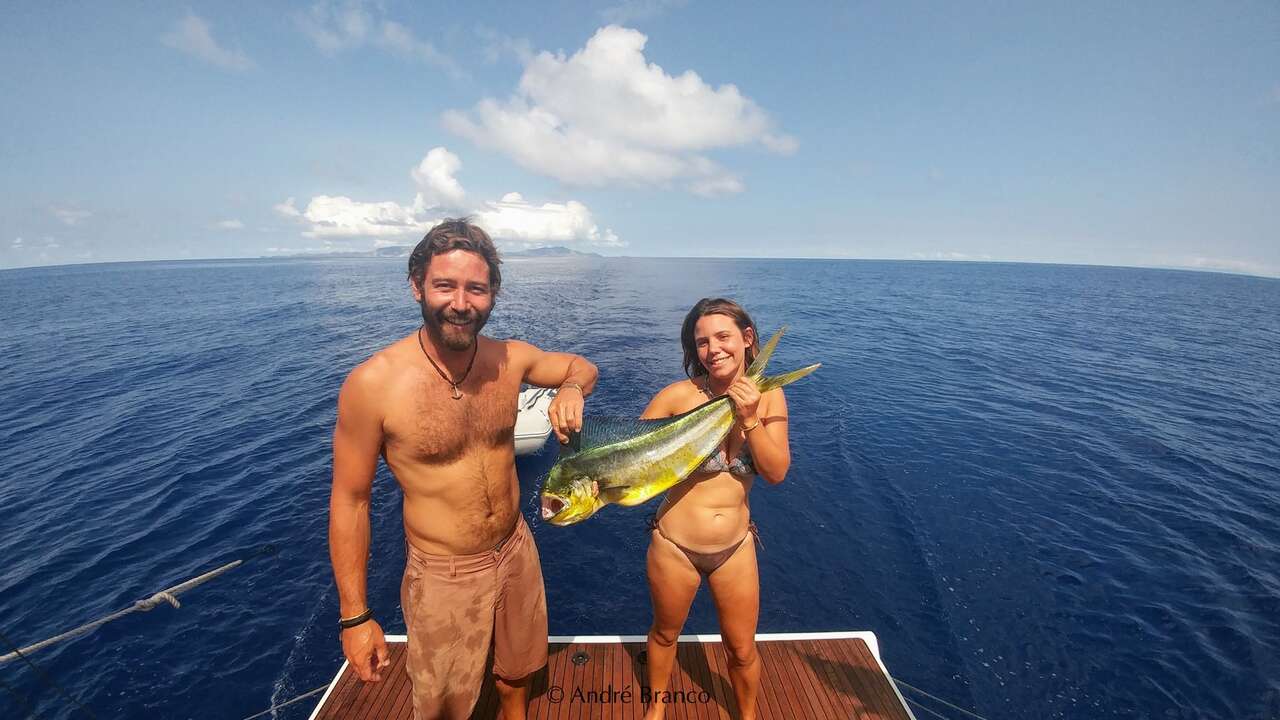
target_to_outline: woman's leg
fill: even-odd
[[[677,547],[654,530],[651,534],[651,542],[647,556],[647,573],[654,614],[654,619],[647,639],[647,680],[649,688],[656,694],[667,689],[676,655],[676,643],[701,580],[699,573],[694,570],[687,557]],[[665,705],[652,702],[643,720],[659,720],[665,716]]]
[[[748,536],[738,551],[709,577],[709,584],[718,613],[723,644],[728,658],[730,679],[741,715],[742,720],[753,720],[757,717],[756,702],[760,681],[761,663],[756,650],[755,639],[759,610],[759,582],[756,554],[752,536]]]

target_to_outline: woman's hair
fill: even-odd
[[[681,332],[681,342],[684,356],[683,365],[687,376],[691,378],[707,375],[707,371],[698,357],[694,334],[695,326],[702,316],[717,314],[726,316],[732,319],[743,334],[749,327],[753,334],[753,344],[745,348],[745,362],[749,365],[755,359],[759,342],[759,335],[754,322],[745,310],[737,303],[731,300],[722,298],[703,298],[696,303],[684,319]]]
[[[432,227],[411,253],[408,262],[408,279],[415,285],[420,287],[424,280],[427,267],[433,257],[455,250],[465,250],[476,254],[485,260],[489,270],[491,294],[496,296],[501,286],[500,258],[492,240],[484,230],[472,222],[471,218],[453,219],[449,218]]]

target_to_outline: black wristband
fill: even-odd
[[[339,623],[341,629],[345,630],[362,624],[373,618],[373,612],[371,608],[367,608],[365,611],[356,616],[349,618],[340,618]]]

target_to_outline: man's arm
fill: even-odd
[[[583,409],[585,398],[594,388],[598,375],[596,366],[581,356],[575,354],[543,351],[527,343],[516,341],[510,341],[513,347],[524,359],[523,382],[540,387],[555,387],[560,388],[548,409],[548,415],[560,443],[568,442],[570,432],[581,430]]]
[[[329,540],[330,555],[339,595],[340,617],[347,618],[358,616],[368,608],[366,597],[367,566],[370,538],[369,508],[372,484],[383,439],[381,417],[377,411],[370,369],[367,364],[357,368],[348,377],[339,394],[338,415],[333,438],[333,478],[330,505]],[[344,653],[363,681],[381,680],[379,670],[390,663],[382,631],[376,621],[370,620],[357,626],[343,630],[341,634]]]

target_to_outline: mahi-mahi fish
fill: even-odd
[[[719,396],[679,416],[653,420],[622,418],[589,417],[584,420],[583,429],[562,449],[560,457],[547,476],[541,495],[542,519],[554,525],[571,525],[589,518],[607,503],[631,506],[646,502],[684,480],[721,446],[734,424],[734,415],[729,396]],[[756,382],[761,394],[805,377],[821,365],[815,364],[777,376],[763,377],[764,370],[784,328],[775,333],[748,368],[746,375]]]

